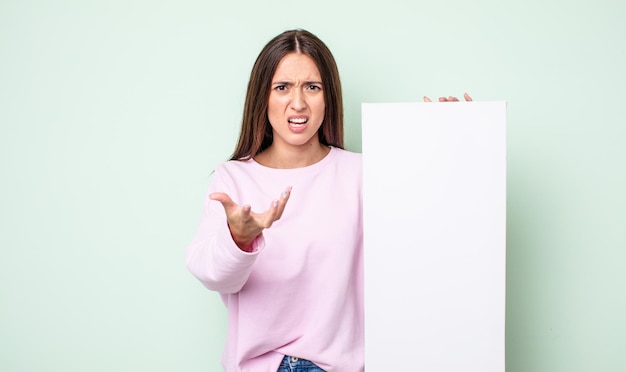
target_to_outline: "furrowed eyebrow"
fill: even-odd
[[[293,82],[285,81],[274,81],[276,82],[272,82],[272,86],[277,85],[288,85],[290,86],[295,84]],[[305,81],[301,84],[306,85],[310,85],[314,84],[318,85],[322,85],[322,82],[320,81]]]

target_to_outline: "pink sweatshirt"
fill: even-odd
[[[262,166],[253,160],[225,162],[216,168],[209,192],[226,192],[238,205],[251,204],[253,211],[265,211],[287,186],[293,186],[292,192],[281,219],[277,221],[256,240],[251,253],[240,250],[233,241],[227,226],[225,213],[221,203],[207,199],[203,218],[196,234],[186,253],[188,268],[208,289],[220,292],[229,314],[228,337],[222,361],[226,371],[275,372],[284,354],[311,360],[326,371],[359,372],[364,370],[363,244],[362,217],[362,174],[361,155],[332,147],[330,153],[319,162],[308,167],[293,169],[274,169]]]

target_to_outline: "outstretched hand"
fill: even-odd
[[[233,239],[239,248],[245,251],[250,251],[250,247],[255,238],[265,229],[271,227],[274,222],[280,219],[290,195],[291,187],[288,187],[281,195],[278,200],[273,200],[269,208],[265,212],[261,213],[252,212],[250,205],[246,205],[240,206],[233,201],[228,194],[219,192],[213,193],[209,195],[209,199],[221,202],[227,216],[228,225]]]
[[[459,100],[458,98],[451,96],[447,97],[441,97],[437,100],[440,102],[458,102]],[[473,101],[471,97],[466,93],[464,93],[464,99],[469,102]],[[425,96],[423,98],[424,102],[432,102],[432,101],[429,97]]]

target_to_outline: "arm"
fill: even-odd
[[[251,252],[245,252],[236,245],[231,236],[223,209],[219,202],[210,200],[207,196],[203,215],[199,226],[191,243],[186,249],[186,263],[189,270],[206,288],[223,293],[234,293],[239,291],[247,280],[257,256],[264,246],[264,240],[262,235],[257,238],[251,246]]]
[[[249,204],[241,207],[231,200],[229,193],[235,192],[234,181],[228,177],[227,172],[218,167],[215,172],[205,203],[204,211],[201,222],[193,239],[186,252],[187,269],[209,289],[223,293],[236,293],[242,288],[249,276],[258,255],[265,245],[262,230],[268,227],[281,216],[289,195],[289,189],[285,191],[279,200],[275,200],[267,211],[263,213],[253,213]]]

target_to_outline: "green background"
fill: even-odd
[[[43,371],[218,371],[225,330],[225,311],[217,295],[207,291],[185,270],[183,253],[200,219],[204,194],[214,165],[230,156],[236,140],[249,71],[261,47],[276,34],[295,27],[310,29],[329,45],[338,62],[344,87],[348,149],[360,152],[360,103],[365,102],[408,102],[468,91],[477,100],[508,100],[508,198],[506,362],[508,372],[625,371],[626,367],[626,197],[626,159],[624,105],[626,98],[626,3],[619,1],[534,0],[522,1],[315,1],[158,1],[136,0],[88,1],[0,0],[0,370],[10,372]]]

